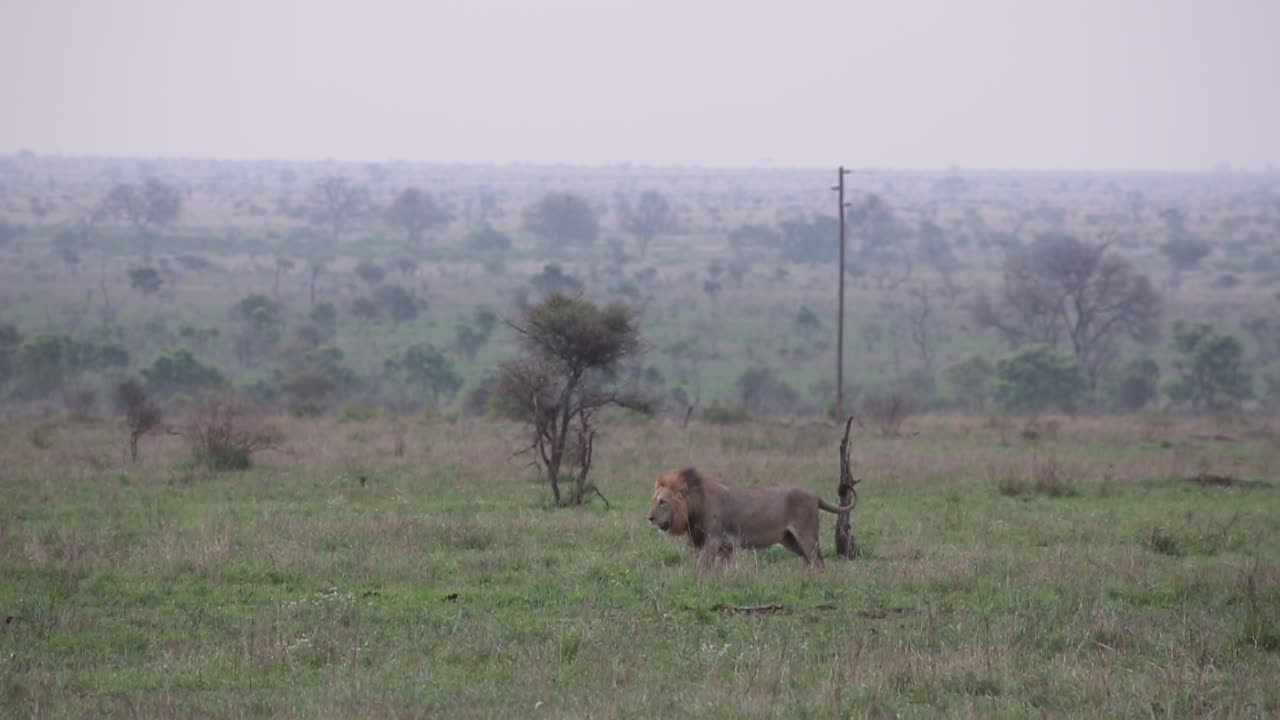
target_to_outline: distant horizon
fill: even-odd
[[[649,169],[732,171],[795,171],[812,172],[833,171],[842,165],[838,162],[825,165],[808,165],[773,163],[743,164],[646,163],[626,161],[582,162],[485,161],[440,161],[404,159],[353,159],[329,157],[310,159],[279,157],[222,157],[199,155],[110,154],[45,152],[30,147],[20,146],[17,150],[0,155],[9,158],[21,158],[25,152],[37,159],[53,159],[77,161],[124,161],[263,163],[310,165],[329,164],[351,166],[384,165],[404,165],[424,167],[500,168]],[[945,166],[863,166],[844,164],[845,168],[856,173],[905,173],[944,174],[948,173],[1133,175],[1141,174],[1194,175],[1209,174],[1268,175],[1277,173],[1277,168],[1270,164],[1256,168],[1229,165],[1203,168],[1187,167],[1145,167],[1123,168],[1053,167]]]

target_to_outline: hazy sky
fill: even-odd
[[[1141,169],[1205,169],[1223,161],[1241,169],[1280,165],[1280,0],[867,0],[433,0],[411,1],[261,0],[0,0],[0,154],[28,148],[39,153],[372,161],[587,163],[828,166]]]

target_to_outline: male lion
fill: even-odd
[[[702,475],[691,467],[682,470],[663,473],[657,479],[648,518],[656,527],[674,536],[688,535],[699,570],[709,567],[717,555],[729,557],[737,546],[753,549],[763,548],[779,543],[804,559],[807,565],[823,568],[823,562],[819,552],[819,509],[833,513],[849,512],[857,505],[856,498],[848,507],[829,504],[807,489],[796,487],[768,487],[732,488]]]

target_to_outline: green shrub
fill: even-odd
[[[337,415],[338,422],[349,423],[355,423],[366,422],[377,418],[379,412],[377,408],[368,404],[358,403],[346,403],[339,408]]]
[[[713,403],[703,409],[700,413],[700,419],[712,424],[727,425],[744,423],[751,419],[750,413],[742,407]]]
[[[998,361],[996,367],[996,398],[1006,411],[1019,414],[1033,414],[1053,411],[1076,412],[1087,389],[1085,375],[1079,363],[1073,356],[1057,352],[1046,344],[1034,343],[1024,346]]]

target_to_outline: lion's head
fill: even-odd
[[[688,468],[682,470],[663,473],[657,479],[648,518],[651,523],[660,529],[672,535],[679,536],[689,533],[690,517],[698,512],[701,495],[701,478],[695,470]]]

